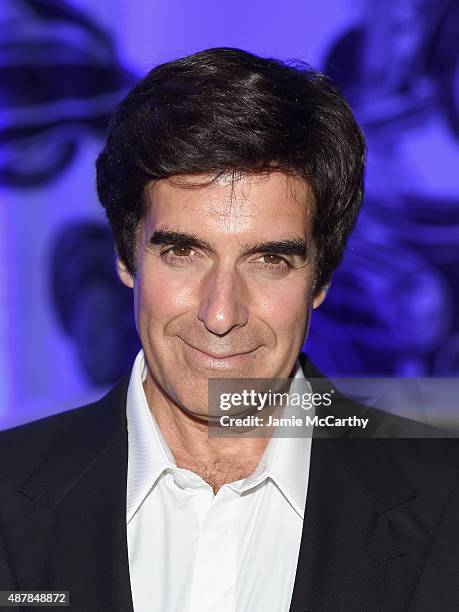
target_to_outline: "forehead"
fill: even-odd
[[[144,222],[149,231],[160,228],[170,228],[191,231],[200,235],[212,235],[212,239],[235,237],[247,238],[257,236],[272,239],[278,236],[286,237],[290,234],[308,236],[311,231],[314,208],[314,200],[312,192],[307,183],[301,178],[278,172],[258,174],[248,174],[228,172],[213,180],[211,175],[177,176],[152,183],[145,190],[146,208]]]

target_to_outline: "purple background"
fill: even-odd
[[[101,0],[97,1],[3,0],[0,25],[0,429],[65,410],[99,397],[130,365],[138,345],[133,326],[131,294],[115,279],[112,241],[96,197],[94,182],[94,160],[102,145],[109,113],[132,82],[156,64],[212,46],[234,46],[267,56],[304,60],[336,77],[368,136],[369,156],[365,204],[342,265],[336,274],[327,301],[314,315],[306,349],[320,368],[332,375],[455,376],[459,374],[458,254],[459,234],[459,5],[441,0],[324,0],[320,3],[259,1],[187,2],[176,0]]]

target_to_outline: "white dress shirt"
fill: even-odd
[[[310,437],[272,437],[269,442],[255,471],[247,478],[223,485],[215,495],[210,485],[192,471],[177,467],[173,456],[148,406],[142,384],[146,376],[145,354],[141,350],[135,361],[128,390],[127,406],[128,439],[127,528],[130,577],[135,612],[280,612],[289,611],[297,565],[306,498],[311,444]],[[298,360],[294,372],[294,378],[305,378]]]

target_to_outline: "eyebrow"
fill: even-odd
[[[304,260],[308,258],[309,250],[306,239],[299,237],[268,241],[258,241],[247,243],[243,246],[246,255],[249,255],[262,252],[297,256]],[[212,244],[192,233],[172,230],[156,230],[152,235],[148,242],[152,245],[175,245],[180,247],[204,249],[215,253],[215,249]]]

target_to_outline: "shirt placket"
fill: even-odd
[[[235,612],[237,568],[237,535],[235,529],[235,515],[237,507],[237,493],[225,485],[219,491],[215,498],[211,491],[206,491],[211,494],[211,498],[203,496],[200,510],[202,519],[192,584],[190,612]]]

